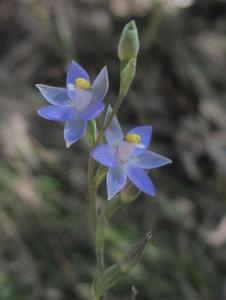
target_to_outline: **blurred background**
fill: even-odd
[[[148,230],[152,230],[153,237],[141,263],[109,294],[109,300],[129,299],[132,284],[136,286],[139,300],[226,300],[226,146],[226,76],[226,0],[220,0],[58,0],[0,0],[0,226],[0,300],[90,300],[89,285],[95,269],[92,242],[88,221],[89,216],[86,183],[86,173],[88,152],[85,140],[74,144],[68,151],[65,147],[61,124],[43,120],[35,112],[45,101],[35,87],[36,83],[64,86],[67,63],[73,58],[83,65],[94,78],[103,65],[108,64],[110,76],[110,89],[106,100],[113,103],[117,95],[119,80],[119,64],[117,56],[117,46],[121,31],[127,20],[136,19],[141,45],[135,80],[119,114],[125,130],[139,124],[152,124],[154,129],[152,149],[172,159],[173,165],[150,172],[158,192],[156,197],[150,198],[143,194],[133,203],[114,217],[106,233],[109,264],[120,259],[128,246],[143,237]],[[100,192],[104,197],[105,189],[104,184]]]

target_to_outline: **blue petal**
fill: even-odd
[[[78,78],[82,78],[90,82],[90,79],[88,74],[77,62],[73,61],[69,64],[68,68],[66,82],[67,86],[69,84],[75,84],[75,80]]]
[[[139,167],[146,169],[152,169],[160,167],[168,164],[173,162],[171,160],[163,156],[156,153],[149,151],[147,151],[142,154],[142,155],[134,157],[133,159]]]
[[[123,139],[123,133],[120,125],[118,121],[117,117],[114,117],[111,123],[108,127],[106,131],[105,132],[105,136],[108,143],[113,146],[120,143],[119,142]],[[106,119],[105,122],[106,122],[112,111],[112,109],[109,105],[108,110],[106,115]]]
[[[90,106],[92,106],[97,103],[103,100],[107,93],[109,85],[108,74],[107,67],[105,66],[99,73],[92,85],[92,96]]]
[[[46,85],[40,84],[36,84],[37,88],[39,89],[41,93],[48,102],[54,105],[61,106],[72,106],[72,104],[68,96],[67,91],[65,88],[54,87]]]
[[[87,123],[81,120],[77,114],[76,117],[72,120],[68,121],[65,123],[64,132],[64,138],[66,142],[66,146],[67,148],[72,144],[81,138],[82,136],[85,132]]]
[[[108,167],[115,167],[118,165],[118,161],[117,159],[115,150],[107,144],[99,144],[101,145],[97,145],[92,151],[91,154],[94,159],[101,164]]]
[[[121,162],[125,162],[129,160],[130,159],[131,159],[134,149],[135,145],[124,140],[120,142],[119,146],[117,146],[117,150],[119,159]]]
[[[133,163],[129,162],[130,163],[126,164],[126,172],[129,178],[133,183],[136,186],[142,191],[147,194],[153,196],[155,195],[155,189],[153,184],[151,180],[147,174],[144,170]]]
[[[74,108],[73,107],[69,107],[51,106],[44,106],[46,107],[42,107],[38,110],[38,114],[42,117],[49,120],[58,121],[66,121],[71,119],[75,116],[76,112]]]
[[[112,199],[125,185],[126,183],[127,177],[123,166],[118,166],[120,167],[110,168],[107,174],[107,186],[108,200]]]
[[[99,114],[104,110],[105,106],[105,104],[101,102],[99,103],[98,103],[92,107],[85,111],[80,113],[80,115],[81,119],[87,121],[95,118],[98,117]]]
[[[78,78],[82,78],[90,82],[90,79],[88,74],[79,64],[74,61],[72,61],[68,67],[66,82],[67,91],[69,96],[72,100],[75,99],[76,95],[75,86],[75,80]]]
[[[75,99],[76,101],[77,91],[75,87],[75,85],[68,85],[67,90],[68,98],[69,96],[70,100],[74,101]]]
[[[136,127],[130,130],[128,133],[129,134],[133,133],[139,135],[141,138],[140,144],[144,145],[146,147],[142,148],[138,148],[138,147],[134,149],[134,155],[140,155],[146,151],[150,143],[152,132],[152,126],[138,126],[140,127]]]

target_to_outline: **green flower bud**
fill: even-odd
[[[133,185],[130,181],[120,193],[121,201],[126,204],[127,203],[133,202],[139,195],[140,194],[140,190],[134,185]]]
[[[148,232],[144,238],[133,245],[125,256],[120,265],[121,267],[121,271],[124,272],[128,272],[134,268],[140,260],[142,257],[144,251],[148,243],[151,238],[151,232]]]
[[[128,183],[125,188],[121,191],[119,195],[115,196],[112,200],[107,203],[105,207],[105,215],[107,220],[108,220],[115,214],[122,209],[128,204],[135,200],[139,195],[140,194],[140,190],[131,183]]]
[[[127,62],[132,58],[136,58],[139,50],[139,42],[137,28],[134,20],[133,20],[128,23],[125,26],[122,32],[119,43],[118,51],[118,55],[120,60],[123,64]]]

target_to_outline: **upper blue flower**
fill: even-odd
[[[147,150],[150,143],[152,132],[152,126],[142,126],[136,127],[130,130],[124,138],[124,136],[120,125],[116,117],[115,117],[105,133],[105,136],[108,144],[101,144],[96,146],[92,151],[92,157],[101,164],[109,168],[107,175],[107,184],[108,200],[114,197],[126,184],[128,178],[142,191],[149,195],[155,195],[155,189],[151,180],[144,169],[153,169],[171,163],[171,160],[158,154]]]
[[[49,120],[65,122],[64,133],[64,137],[66,142],[66,146],[68,147],[79,139],[86,132],[87,121],[95,118],[103,111],[105,106],[103,102],[107,92],[109,83],[108,80],[108,74],[106,66],[101,70],[92,84],[90,82],[90,78],[88,74],[79,64],[74,61],[69,64],[66,80],[66,88],[48,86],[41,84],[36,85],[45,99],[53,105],[42,107],[38,110],[38,114],[44,118]]]

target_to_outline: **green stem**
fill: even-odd
[[[96,247],[95,247],[97,266],[100,273],[101,274],[103,274],[105,268],[104,253],[104,240],[105,222],[101,222],[102,215],[104,215],[104,208],[100,215],[98,219],[98,223],[97,224],[97,219],[96,194],[96,190],[94,182],[94,169],[95,163],[93,159],[90,154],[89,158],[88,167],[88,187],[90,202],[90,212],[91,216],[92,224],[94,228],[94,234],[96,242]],[[115,106],[112,112],[107,121],[100,132],[93,146],[94,148],[101,140],[105,131],[109,125],[112,121],[120,106],[122,100],[119,97],[120,103],[117,101]],[[99,245],[97,248],[97,230],[101,225],[101,229],[102,233],[101,236],[99,240]],[[104,293],[101,298],[103,299],[101,300],[106,300],[106,296]],[[99,224],[99,223],[103,223],[104,224]]]
[[[104,250],[105,232],[106,220],[105,215],[105,211],[103,208],[98,218],[98,221],[96,231],[96,255],[98,268],[101,274],[102,274],[105,268],[104,255]]]
[[[136,57],[133,57],[128,61],[121,63],[120,70],[121,68],[120,75],[120,83],[119,94],[112,111],[110,115],[101,129],[94,145],[95,146],[101,141],[103,137],[106,130],[111,123],[113,119],[117,113],[124,99],[127,94],[130,87],[133,81],[135,75],[136,67]]]
[[[96,259],[98,269],[101,275],[103,273],[105,268],[104,255],[104,237],[105,225],[105,221],[104,210],[101,214],[98,219],[97,213],[96,198],[96,191],[94,183],[94,166],[95,162],[91,156],[90,154],[89,158],[88,167],[88,187],[90,202],[90,210],[91,220],[93,228],[93,233],[95,241],[95,245]],[[97,245],[97,241],[98,237],[97,236],[99,231],[101,231],[100,238],[99,236],[98,247]],[[102,297],[103,300],[107,300],[104,294]],[[104,221],[102,223],[102,216],[104,217]]]
[[[88,169],[88,185],[90,201],[91,212],[92,222],[94,227],[94,231],[96,243],[96,257],[98,269],[101,275],[103,273],[105,268],[104,257],[104,234],[106,222],[105,215],[105,209],[102,210],[101,214],[97,217],[96,197],[96,193],[94,175],[94,168],[95,164],[93,159],[90,154],[89,158]],[[95,142],[93,143],[92,148],[94,148],[102,139],[106,130],[113,120],[119,109],[128,91],[130,85],[134,76],[135,72],[133,72],[132,77],[128,79],[128,84],[123,84],[123,78],[121,74],[120,83],[120,89],[119,94],[113,109],[111,113],[106,121],[104,125],[101,129],[97,137]],[[131,61],[129,66],[135,68],[136,60],[135,61]],[[104,300],[106,299],[106,295],[103,295],[102,298]]]
[[[124,98],[124,96],[120,94],[119,95],[117,99],[114,107],[111,113],[106,121],[104,125],[101,129],[98,136],[96,141],[94,145],[94,147],[100,142],[103,137],[106,130],[111,123],[114,117],[117,113],[119,109]]]
[[[94,183],[94,167],[95,163],[91,155],[89,155],[88,170],[88,190],[89,192],[91,216],[92,224],[94,228],[94,234],[96,235],[97,218],[96,197],[96,191]],[[105,124],[101,129],[97,138],[93,146],[93,148],[99,143],[103,136],[105,132],[105,131],[111,123],[114,117],[117,113],[124,98],[125,97],[120,94],[119,95],[115,105],[110,115]],[[103,250],[100,252],[101,258],[97,257],[97,262],[100,261],[104,262],[103,257]],[[105,264],[101,263],[101,270],[103,265]]]
[[[95,237],[96,229],[97,218],[96,199],[96,193],[93,181],[94,173],[94,161],[90,154],[88,164],[88,190],[90,201],[90,210],[91,220],[93,227],[94,231],[94,235]]]

